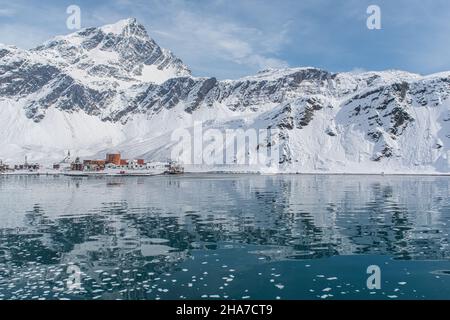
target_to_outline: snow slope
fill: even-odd
[[[10,162],[21,161],[26,154],[29,159],[47,163],[60,160],[68,149],[82,157],[102,157],[107,151],[121,151],[127,157],[143,157],[148,160],[163,161],[169,158],[175,143],[171,138],[175,129],[186,128],[190,130],[197,121],[203,121],[204,130],[249,129],[276,128],[280,130],[280,146],[279,171],[284,172],[372,173],[450,173],[449,159],[450,141],[450,72],[425,76],[399,71],[333,73],[311,67],[263,71],[255,75],[235,80],[220,81],[214,78],[193,78],[188,68],[168,50],[159,47],[135,19],[126,19],[112,25],[82,30],[73,34],[57,37],[34,49],[28,51],[4,45],[0,47],[0,159]],[[210,170],[215,168],[197,167],[196,170]],[[237,151],[243,157],[244,150]],[[247,150],[251,154],[257,150]]]

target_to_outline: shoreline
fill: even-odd
[[[167,176],[183,176],[206,175],[250,175],[273,176],[309,176],[313,175],[336,176],[389,176],[393,177],[398,176],[413,176],[436,177],[450,177],[450,173],[436,173],[432,172],[418,173],[401,172],[397,173],[351,172],[352,173],[338,172],[282,172],[274,173],[254,172],[246,171],[248,172],[234,171],[199,171],[187,172],[180,174],[154,173],[125,173],[95,172],[62,172],[42,171],[40,172],[0,172],[0,177],[5,176],[55,176],[78,177],[144,177]]]
[[[3,176],[55,176],[78,177],[119,177],[117,176],[124,177],[148,177],[152,176],[165,175],[165,174],[138,173],[114,174],[116,173],[65,173],[43,172],[32,172],[28,173],[22,172],[16,173],[0,173],[0,177]]]

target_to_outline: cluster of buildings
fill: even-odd
[[[41,167],[39,164],[35,163],[29,163],[27,159],[27,157],[25,157],[25,162],[22,164],[17,164],[12,166],[3,162],[4,161],[0,160],[0,172],[19,171],[17,170],[23,171],[27,171],[31,172],[38,171]]]
[[[91,160],[89,159],[81,161],[80,158],[76,158],[74,162],[71,163],[71,171],[102,171],[106,169],[128,169],[133,170],[144,169],[148,169],[149,165],[142,159],[133,159],[135,160],[122,159],[120,153],[116,153],[112,154],[107,154],[105,160]]]
[[[10,166],[7,164],[3,163],[2,159],[1,161],[0,159],[0,172],[5,172],[10,170]]]
[[[121,154],[119,153],[112,153],[106,155],[105,159],[97,160],[87,159],[82,161],[78,156],[73,162],[71,156],[70,151],[68,151],[67,156],[61,161],[52,165],[53,171],[60,171],[64,172],[71,171],[94,172],[99,172],[110,169],[117,170],[124,172],[132,170],[151,170],[158,169],[161,173],[172,174],[177,174],[184,173],[184,168],[180,165],[174,162],[164,163],[149,163],[144,161],[144,159],[122,159]],[[26,156],[23,164],[11,166],[5,163],[0,160],[0,173],[17,171],[38,172],[42,167],[36,163],[29,163]]]

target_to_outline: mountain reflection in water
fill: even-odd
[[[116,299],[251,298],[309,298],[337,297],[367,298],[374,294],[365,288],[366,267],[375,262],[385,265],[399,264],[387,271],[393,279],[415,275],[407,269],[414,269],[418,276],[407,283],[436,279],[436,292],[417,283],[409,292],[397,285],[375,294],[377,298],[397,297],[420,298],[429,296],[447,299],[447,291],[439,290],[439,284],[449,287],[445,271],[449,268],[449,253],[450,177],[432,177],[331,176],[323,175],[289,176],[229,175],[186,175],[184,176],[88,178],[13,176],[0,176],[0,298],[30,299],[87,298]],[[67,290],[68,269],[71,264],[81,268],[82,290]],[[322,274],[329,274],[336,287],[318,286]],[[353,265],[361,274],[356,277],[346,265]],[[323,294],[323,289],[335,290],[335,294]]]

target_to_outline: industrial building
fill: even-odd
[[[82,162],[78,157],[75,162],[72,163],[71,168],[72,171],[102,171],[106,169],[130,169],[132,170],[147,169],[147,165],[143,159],[132,159],[134,160],[122,159],[122,158],[120,153],[110,153],[112,154],[107,154],[105,160],[93,160],[87,159]]]

